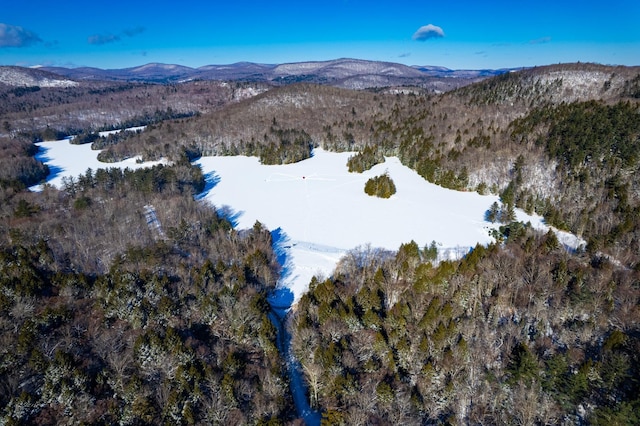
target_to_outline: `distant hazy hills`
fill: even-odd
[[[396,63],[347,59],[338,59],[329,61],[306,62],[283,64],[260,64],[248,62],[242,62],[226,65],[210,65],[194,68],[177,65],[153,63],[131,68],[117,69],[45,67],[38,68],[39,71],[47,71],[63,77],[77,81],[98,80],[168,83],[182,82],[192,80],[215,80],[269,82],[276,84],[284,84],[296,82],[304,82],[324,84],[353,89],[409,85],[437,91],[446,91],[492,76],[504,73],[509,70],[451,70],[443,67],[427,66],[408,66]],[[0,82],[4,82],[2,78],[0,72]]]

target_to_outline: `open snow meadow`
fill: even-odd
[[[50,172],[46,182],[58,188],[62,186],[64,178],[75,177],[86,172],[86,170],[90,168],[94,171],[100,168],[125,168],[136,169],[144,167],[150,167],[163,162],[161,161],[141,163],[138,157],[130,158],[120,162],[112,163],[106,163],[99,161],[97,157],[101,150],[91,150],[91,144],[84,144],[78,145],[70,143],[70,139],[55,141],[48,141],[36,143],[40,149],[36,159],[48,165]],[[101,136],[105,136],[116,131],[99,132]],[[127,129],[133,131],[142,129],[142,126],[137,128]],[[41,186],[37,186],[30,188],[33,190],[39,190]]]
[[[204,157],[197,161],[212,183],[202,198],[227,212],[239,229],[250,227],[258,220],[277,234],[286,262],[281,284],[291,289],[296,300],[307,290],[310,279],[315,275],[329,276],[342,256],[349,250],[361,246],[397,250],[401,244],[414,240],[420,247],[436,241],[443,256],[457,257],[467,253],[476,243],[487,244],[493,240],[488,234],[491,224],[484,220],[485,213],[491,204],[499,199],[494,196],[481,196],[477,193],[452,191],[429,183],[394,157],[361,174],[348,172],[346,162],[353,153],[334,153],[316,149],[312,158],[297,163],[285,165],[261,165],[256,157]],[[365,195],[364,186],[368,179],[386,172],[394,181],[398,192],[388,200]]]
[[[430,183],[393,157],[361,174],[348,172],[346,162],[353,153],[331,153],[317,148],[312,158],[294,164],[282,165],[261,165],[256,157],[203,157],[196,161],[207,178],[206,190],[196,198],[215,206],[239,229],[250,228],[258,221],[272,231],[276,251],[283,267],[280,285],[286,292],[284,307],[296,302],[308,288],[308,284],[314,275],[330,276],[338,262],[347,251],[359,247],[366,247],[397,250],[401,244],[412,240],[422,247],[436,241],[440,258],[459,258],[477,244],[488,244],[494,240],[489,234],[490,229],[498,226],[485,220],[485,214],[493,202],[499,201],[497,196],[449,190]],[[91,150],[90,145],[75,145],[62,141],[37,143],[42,148],[37,157],[52,169],[47,182],[59,188],[65,177],[75,177],[91,168],[127,167],[134,168],[153,166],[155,162],[140,163],[133,159],[115,163],[102,163],[96,159],[99,151]],[[371,197],[364,193],[365,181],[386,172],[393,180],[398,191],[389,199]],[[543,231],[549,230],[540,218],[517,210],[517,218]],[[585,242],[569,234],[557,232],[560,241],[566,246],[574,248]]]

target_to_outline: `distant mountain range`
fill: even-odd
[[[242,62],[226,65],[209,65],[196,68],[170,64],[152,63],[136,67],[120,69],[45,67],[37,69],[50,72],[75,81],[99,80],[162,83],[175,83],[193,80],[215,80],[269,82],[276,84],[286,84],[296,82],[304,82],[324,84],[353,89],[396,86],[417,86],[435,91],[447,91],[482,79],[509,71],[505,69],[495,70],[451,70],[443,67],[431,66],[409,66],[397,63],[348,59],[280,64],[260,64],[248,62]]]

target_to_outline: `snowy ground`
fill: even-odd
[[[278,230],[276,241],[284,249],[285,271],[281,284],[292,291],[295,302],[307,289],[310,279],[317,274],[329,276],[339,260],[348,250],[369,244],[373,247],[397,250],[401,244],[414,240],[421,247],[437,241],[441,257],[459,258],[478,243],[485,244],[492,242],[489,231],[494,225],[484,220],[485,214],[493,202],[498,201],[498,196],[484,196],[471,192],[452,191],[430,183],[392,157],[363,174],[349,173],[346,166],[347,160],[354,153],[332,153],[316,149],[312,158],[298,163],[287,165],[264,166],[254,157],[204,157],[197,161],[212,183],[201,197],[217,206],[229,206],[228,213],[239,228],[251,227],[258,220],[272,230]],[[364,194],[364,185],[369,178],[386,172],[393,179],[398,192],[389,199],[381,199]],[[517,211],[518,220],[529,222],[536,228],[546,231],[547,227],[540,218]],[[568,234],[559,234],[559,240],[567,246],[575,247],[581,242]]]
[[[49,166],[50,172],[46,182],[58,188],[62,187],[62,179],[66,177],[75,177],[86,172],[86,170],[90,168],[94,171],[100,168],[126,168],[135,169],[143,167],[150,167],[156,164],[162,163],[162,161],[148,162],[140,162],[139,157],[130,158],[123,161],[112,163],[106,163],[102,162],[97,159],[100,150],[91,150],[91,144],[74,145],[70,143],[70,139],[55,141],[48,141],[35,143],[41,148],[35,158]],[[29,189],[36,191],[41,190],[41,186],[37,185]]]
[[[98,132],[99,136],[104,137],[121,132],[123,130],[121,129],[118,129],[114,130]],[[132,127],[124,129],[126,131],[137,132],[142,131],[147,127],[145,126],[139,126],[135,127]]]
[[[455,252],[465,253],[477,243],[487,244],[493,240],[487,232],[491,224],[484,221],[485,213],[493,202],[499,199],[494,196],[481,196],[477,193],[452,191],[429,183],[394,157],[362,174],[348,172],[346,164],[351,153],[332,153],[316,149],[312,158],[295,164],[268,166],[261,165],[256,157],[204,157],[197,161],[214,185],[200,197],[217,206],[230,206],[229,214],[239,228],[251,227],[258,220],[272,230],[280,229],[279,242],[287,251],[288,268],[281,284],[291,289],[296,300],[305,292],[312,275],[319,274],[329,277],[337,263],[347,250],[366,245],[395,250],[403,243],[413,240],[423,246],[435,241],[443,248],[453,248]],[[364,193],[364,185],[369,178],[386,172],[394,181],[398,192],[389,199],[371,197]]]
[[[274,245],[284,269],[280,284],[285,291],[281,295],[282,308],[296,302],[308,288],[308,284],[314,275],[330,276],[339,260],[348,250],[367,245],[396,251],[401,244],[413,240],[422,247],[436,240],[441,257],[460,257],[478,243],[487,244],[493,241],[488,232],[494,225],[484,220],[485,213],[498,197],[448,190],[430,183],[392,157],[363,174],[349,173],[345,164],[352,153],[332,153],[316,149],[312,158],[295,164],[270,166],[261,165],[256,157],[203,157],[196,162],[202,169],[207,179],[207,189],[197,197],[223,210],[238,229],[251,228],[258,220],[272,231]],[[77,176],[90,168],[127,167],[134,168],[150,166],[157,163],[138,163],[135,158],[117,163],[101,163],[96,158],[99,151],[92,151],[89,145],[72,145],[65,141],[38,143],[42,149],[37,158],[47,163],[53,171],[47,182],[60,188],[64,176]],[[364,184],[369,178],[386,172],[393,179],[398,192],[389,199],[370,197],[364,193]],[[545,231],[549,229],[540,218],[517,211],[518,220],[531,223],[536,228]],[[569,247],[575,248],[584,242],[567,233],[558,233],[559,241]]]

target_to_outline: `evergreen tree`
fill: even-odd
[[[386,172],[384,175],[378,176],[370,179],[366,182],[364,190],[368,195],[375,196],[382,198],[388,198],[392,195],[396,193],[396,188],[394,183],[392,179],[391,179]]]

